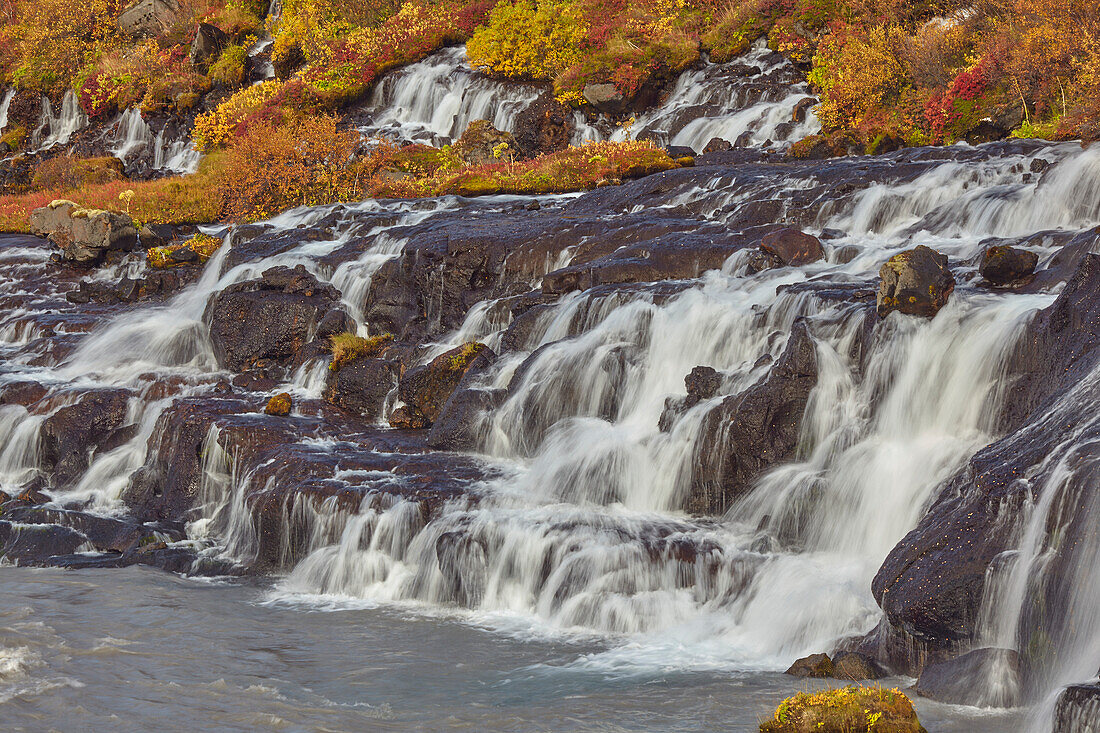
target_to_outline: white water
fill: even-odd
[[[615,128],[609,139],[622,140],[643,137],[656,140],[659,144],[689,147],[700,153],[715,138],[750,147],[784,146],[819,131],[821,126],[811,111],[800,124],[793,119],[794,108],[804,100],[813,98],[807,85],[803,83],[766,86],[761,81],[789,72],[789,62],[769,51],[765,45],[757,44],[749,54],[732,62],[718,64],[707,62],[701,68],[687,71],[679,76],[660,105],[636,118],[632,124]],[[588,125],[579,114],[576,141],[605,139],[607,125]],[[746,65],[755,72],[744,74]]]
[[[9,88],[4,94],[2,98],[0,98],[0,133],[2,133],[8,122],[8,116],[11,102],[15,95],[16,91],[14,88]]]
[[[131,154],[142,151],[150,142],[153,138],[152,131],[142,116],[141,110],[137,107],[132,107],[122,114],[114,125],[114,129],[111,135],[111,154],[124,162]]]
[[[146,121],[138,107],[132,107],[123,113],[113,124],[108,136],[111,154],[125,163],[133,163],[135,158],[144,158],[149,161],[151,169],[169,171],[181,174],[193,173],[197,171],[202,156],[186,134],[176,140],[169,138],[167,124],[155,133]]]
[[[513,131],[516,116],[539,96],[539,89],[527,85],[499,82],[475,71],[467,65],[464,47],[444,49],[421,61],[388,74],[379,82],[364,110],[371,120],[359,129],[370,136],[382,136],[404,141],[425,142],[440,145],[448,143],[460,137],[470,122],[487,118],[498,130]]]
[[[88,120],[80,106],[76,95],[72,90],[68,90],[64,96],[60,113],[55,114],[51,102],[43,96],[42,103],[42,110],[38,124],[31,137],[32,144],[39,150],[45,150],[55,146],[67,144],[75,133],[88,126]]]

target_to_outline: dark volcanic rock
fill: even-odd
[[[370,420],[378,420],[382,415],[388,396],[397,385],[397,378],[392,364],[389,360],[381,358],[361,358],[328,373],[323,398],[328,402],[357,415]]]
[[[204,320],[209,326],[215,354],[220,366],[236,372],[253,367],[262,359],[285,364],[292,359],[315,332],[319,323],[339,300],[339,293],[330,285],[320,283],[300,265],[294,268],[276,267],[265,271],[261,278],[231,285],[213,298],[205,309]]]
[[[1024,280],[1032,275],[1038,262],[1038,255],[1033,252],[1009,246],[991,246],[985,250],[979,270],[980,274],[993,285],[1002,286],[1013,284]]]
[[[833,659],[833,678],[855,681],[873,679],[880,679],[889,675],[876,661],[865,655],[857,652],[846,651],[837,653]]]
[[[91,457],[97,449],[113,447],[112,442],[116,442],[125,423],[130,394],[127,390],[101,390],[86,393],[74,404],[59,409],[45,420],[40,428],[41,466],[51,478],[54,486],[63,487],[76,480],[87,468]]]
[[[810,655],[796,660],[785,673],[797,677],[829,678],[833,677],[834,665],[829,656],[823,653]]]
[[[196,28],[194,39],[191,46],[189,54],[190,61],[195,64],[204,65],[213,62],[229,44],[229,36],[219,28],[207,23],[199,23]]]
[[[574,126],[572,110],[554,99],[553,94],[546,92],[517,116],[514,127],[515,144],[521,155],[529,158],[562,150],[569,146]]]
[[[88,542],[85,536],[76,530],[56,525],[36,525],[17,524],[0,519],[0,555],[8,561],[20,565],[44,564],[52,557],[62,555],[71,555]]]
[[[1009,528],[1022,518],[1025,506],[1038,500],[1037,493],[1046,489],[1047,474],[1034,470],[1063,442],[1071,437],[1082,442],[1098,437],[1094,427],[1081,433],[1078,404],[1097,398],[1093,391],[1065,400],[1068,391],[1090,388],[1084,377],[1097,367],[1100,352],[1100,255],[1084,255],[1079,268],[1055,302],[1032,319],[1008,360],[1007,374],[1012,383],[1007,393],[1002,423],[1008,434],[977,453],[964,469],[940,486],[936,500],[919,523],[888,555],[872,583],[872,591],[893,627],[911,640],[915,655],[906,663],[896,661],[910,673],[918,671],[929,656],[936,657],[973,641],[989,565],[1010,546],[1011,532],[989,530],[993,527]],[[1058,602],[1051,596],[1044,605],[1055,609]],[[1065,531],[1070,538],[1077,530],[1075,523]],[[1055,570],[1066,562],[1064,558],[1055,564]],[[1067,517],[1076,514],[1066,506]]]
[[[761,250],[775,257],[784,265],[801,266],[824,258],[824,250],[818,238],[796,229],[787,228],[774,231],[765,235],[760,244]]]
[[[797,446],[802,420],[809,394],[817,380],[817,356],[815,343],[803,321],[798,321],[793,328],[784,351],[764,379],[741,393],[727,398],[705,417],[695,457],[692,487],[685,509],[696,514],[721,514],[751,486],[752,481],[768,468],[789,459]]]
[[[432,425],[426,440],[429,446],[436,449],[454,451],[472,451],[480,448],[481,430],[487,414],[502,404],[507,395],[506,390],[488,390],[472,388],[456,390],[443,407],[441,412]]]
[[[475,375],[493,363],[497,357],[489,348],[480,343],[470,342],[440,355],[427,364],[412,368],[405,373],[400,380],[399,393],[400,399],[418,412],[431,423],[438,418],[444,406],[467,374]]]
[[[942,702],[957,704],[1004,707],[1013,707],[1019,703],[1019,662],[1017,652],[1013,650],[993,648],[981,648],[952,659],[928,665],[922,672],[914,690],[924,696]]]
[[[1088,733],[1100,729],[1100,684],[1070,685],[1060,694],[1055,707],[1053,733]]]
[[[947,301],[955,286],[955,280],[947,266],[948,257],[920,244],[915,248],[895,255],[883,265],[880,271],[881,283],[879,288],[877,309],[880,317],[884,317],[893,311],[932,318]]]
[[[453,144],[452,148],[455,154],[463,161],[469,165],[480,165],[496,162],[502,157],[511,157],[516,151],[516,139],[509,133],[496,130],[488,120],[473,120],[468,126],[458,141]],[[495,153],[501,145],[506,146],[500,156]]]

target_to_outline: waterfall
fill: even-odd
[[[189,137],[185,136],[180,139],[172,140],[167,139],[167,126],[158,131],[154,141],[153,169],[158,170],[165,170],[183,174],[193,173],[197,171],[203,155],[196,149]]]
[[[8,122],[8,115],[11,103],[16,93],[15,88],[9,88],[0,99],[0,133],[2,133]]]
[[[363,112],[369,121],[359,129],[368,135],[390,137],[398,140],[445,144],[460,137],[470,122],[479,119],[487,119],[498,129],[512,132],[517,115],[537,98],[540,90],[533,86],[495,81],[471,69],[466,62],[465,48],[457,47],[443,50],[421,61],[387,74],[377,85]]]
[[[141,153],[152,140],[153,136],[150,128],[143,118],[141,111],[138,107],[132,107],[122,114],[117,121],[110,136],[111,150],[112,155],[125,163],[128,157],[136,153]]]
[[[745,57],[726,63],[705,62],[701,68],[686,71],[679,76],[660,104],[637,117],[632,124],[616,128],[609,136],[612,140],[643,138],[656,140],[657,144],[689,147],[700,153],[715,138],[744,147],[784,146],[819,131],[820,126],[815,116],[807,111],[802,121],[795,120],[794,113],[799,104],[814,100],[807,84],[796,80],[797,74],[790,62],[758,43]],[[575,143],[606,138],[607,124],[589,125],[578,113]]]
[[[55,116],[51,102],[43,96],[42,103],[42,110],[38,125],[31,135],[32,143],[40,150],[48,149],[57,145],[64,145],[68,143],[74,134],[88,125],[88,119],[81,108],[75,92],[68,90],[64,95],[61,112]]]

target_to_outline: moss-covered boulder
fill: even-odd
[[[783,701],[778,707],[772,719],[760,724],[760,733],[924,733],[912,704],[908,697],[896,689],[850,686],[845,688],[824,690],[816,693],[800,693]]]
[[[492,350],[479,342],[469,342],[438,356],[427,364],[415,367],[407,371],[400,381],[398,396],[404,402],[410,413],[418,413],[424,420],[417,419],[418,424],[427,427],[438,418],[443,407],[467,375],[473,375],[492,364],[496,357]]]
[[[795,661],[785,673],[797,677],[827,678],[834,676],[834,665],[828,654],[820,653],[806,656]]]
[[[460,138],[452,147],[454,154],[467,165],[479,165],[496,162],[501,159],[510,159],[518,151],[514,137],[509,133],[498,130],[487,120],[473,120]]]
[[[891,257],[880,269],[881,281],[877,299],[877,309],[879,317],[885,317],[892,311],[931,318],[945,305],[955,286],[955,279],[948,267],[948,257],[922,244],[913,249],[905,251]]]
[[[1022,284],[1030,279],[1034,272],[1038,262],[1038,255],[1030,251],[1014,247],[1002,245],[994,245],[985,250],[979,269],[980,273],[985,280],[996,286],[1010,286],[1018,284]]]
[[[292,407],[292,399],[290,394],[285,392],[277,394],[269,399],[264,409],[265,414],[273,416],[288,416]]]

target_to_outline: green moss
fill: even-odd
[[[781,702],[772,719],[760,724],[760,733],[925,733],[909,699],[898,690],[853,685],[844,688],[824,690],[816,693],[800,693]]]
[[[246,69],[248,57],[248,50],[242,45],[231,45],[226,48],[210,68],[209,75],[210,81],[226,88],[233,89],[243,86],[246,80]]]
[[[333,359],[329,367],[330,371],[338,371],[343,367],[361,358],[373,358],[381,355],[394,340],[393,334],[384,334],[374,337],[366,338],[347,332],[330,337],[330,348],[333,355]]]

